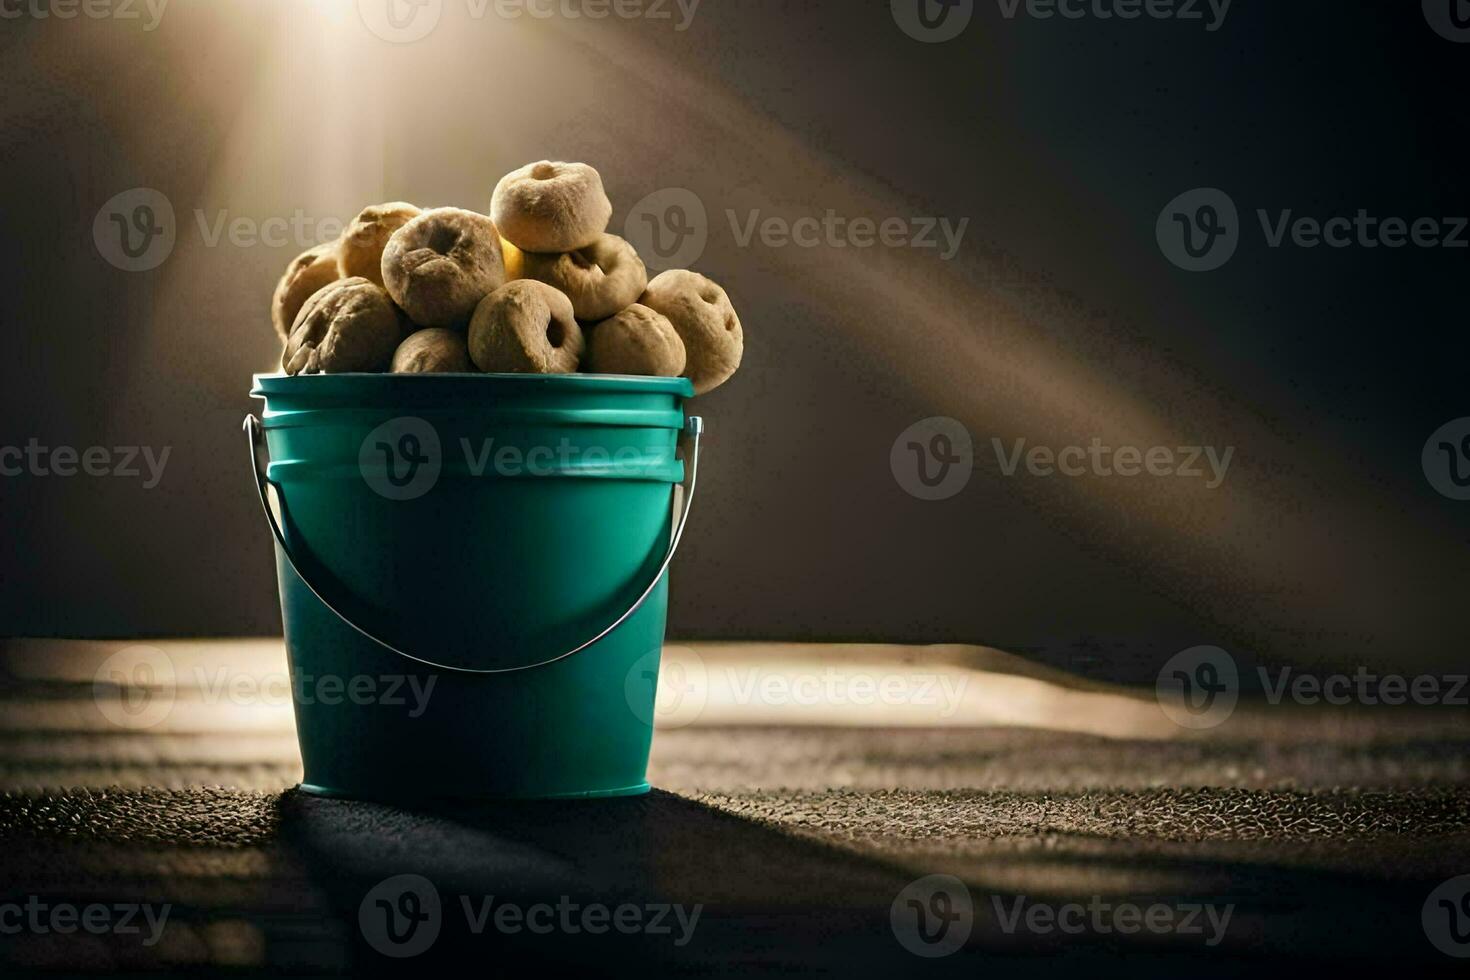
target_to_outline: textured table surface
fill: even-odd
[[[102,709],[96,670],[121,644],[11,643],[4,652],[0,777],[0,903],[169,905],[168,921],[153,945],[131,935],[23,929],[0,933],[0,963],[10,970],[227,969],[237,972],[358,972],[393,966],[366,937],[359,915],[377,883],[403,873],[428,878],[443,901],[441,932],[414,967],[461,962],[570,965],[585,973],[657,972],[857,975],[1115,973],[1231,975],[1279,961],[1448,974],[1465,966],[1436,948],[1422,914],[1433,890],[1470,869],[1470,789],[1464,709],[1393,713],[1305,712],[1242,704],[1236,724],[1199,734],[1159,725],[1147,697],[1053,675],[990,650],[696,646],[678,652],[702,670],[701,710],[672,717],[656,737],[650,796],[623,800],[406,808],[307,797],[292,789],[300,774],[289,705],[264,698],[212,701],[180,679],[168,718],[144,729],[111,724]],[[732,700],[717,678],[798,671],[813,658],[872,674],[942,672],[971,686],[960,707],[944,716],[779,698]],[[498,903],[700,908],[693,930],[594,935],[585,930],[474,932],[472,911],[490,895]],[[266,676],[285,668],[278,642],[159,644],[173,662],[229,663],[231,671]],[[968,900],[968,939],[952,954],[931,958],[907,916],[913,898],[936,915]],[[1127,910],[1159,907],[1159,928],[1128,928]],[[1074,908],[1075,932],[1046,926]],[[934,874],[953,876],[955,883],[913,884]]]

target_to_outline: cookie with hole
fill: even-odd
[[[569,299],[555,288],[533,279],[519,279],[507,283],[484,298],[474,312],[468,332],[468,344],[471,358],[480,370],[491,373],[567,374],[578,370],[585,347],[585,340]]]
[[[555,254],[570,252],[592,245],[606,229],[613,211],[598,172],[588,164],[543,160],[520,168],[502,177],[493,191],[490,214],[504,237],[525,252]]]
[[[506,281],[500,236],[494,222],[485,215],[458,208],[438,208],[420,213],[394,232],[384,249],[381,263],[384,285],[393,299],[418,327],[464,328],[480,301]]]
[[[645,265],[631,244],[618,236],[604,233],[587,247],[558,255],[539,253],[523,253],[518,264],[523,277],[542,281],[560,290],[571,299],[577,318],[585,322],[597,322],[607,319],[636,302],[646,288],[648,281]]]
[[[726,291],[707,277],[688,270],[670,270],[657,275],[649,284],[639,302],[667,318],[683,342],[686,353],[684,375],[691,380],[696,394],[707,393],[727,381],[739,367],[743,354],[743,329]]]

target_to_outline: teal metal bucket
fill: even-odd
[[[681,409],[693,392],[689,380],[589,375],[258,375],[251,394],[264,400],[262,418],[246,417],[259,496],[275,540],[282,613],[306,792],[392,801],[623,796],[645,792],[656,683],[667,609],[667,572],[692,504],[701,422]],[[675,518],[674,487],[686,480],[676,443],[686,429],[693,436],[683,506]],[[262,435],[271,460],[263,473],[259,464]]]

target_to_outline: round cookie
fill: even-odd
[[[283,343],[289,339],[291,328],[303,304],[313,293],[339,278],[336,241],[316,246],[302,253],[289,264],[277,286],[272,299],[271,312],[273,326]]]
[[[684,344],[687,358],[684,375],[690,379],[697,395],[717,388],[739,368],[743,350],[743,330],[726,292],[710,279],[688,270],[669,270],[658,275],[651,281],[639,302],[667,317]]]
[[[381,271],[387,291],[415,324],[424,327],[464,327],[480,300],[505,282],[505,272],[499,234],[494,223],[485,215],[457,208],[439,208],[423,212],[392,233],[382,255]]]
[[[522,253],[518,264],[524,277],[540,280],[562,291],[572,302],[576,317],[583,321],[600,321],[608,318],[636,302],[649,282],[644,264],[630,243],[617,236],[604,233],[587,247],[563,254]]]
[[[384,287],[382,271],[382,253],[390,237],[396,230],[421,213],[420,208],[405,202],[390,202],[364,208],[342,233],[338,253],[338,269],[340,277],[362,277]]]
[[[585,346],[583,334],[575,319],[570,299],[552,287],[530,278],[509,282],[484,298],[475,311],[469,328],[468,345],[473,362],[484,372],[557,374],[576,372]]]
[[[525,252],[566,253],[591,245],[605,231],[613,211],[597,170],[583,163],[540,161],[518,169],[502,177],[493,192],[490,214],[505,238]]]
[[[684,344],[668,319],[642,304],[634,304],[590,329],[585,370],[595,373],[652,376],[677,377],[684,371],[686,360]]]
[[[375,372],[386,368],[402,337],[401,315],[385,291],[360,276],[332,283],[313,294],[302,307],[294,323],[282,360],[285,372],[290,375],[324,373]]]
[[[469,373],[475,370],[468,353],[465,336],[458,331],[445,328],[426,328],[414,332],[401,343],[393,355],[390,369],[392,373]]]

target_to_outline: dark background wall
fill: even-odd
[[[999,0],[974,0],[970,23],[954,40],[924,44],[903,31],[904,3],[703,0],[684,31],[673,20],[474,17],[477,5],[443,0],[433,32],[410,44],[375,36],[372,4],[254,0],[172,0],[160,18],[59,19],[45,2],[0,21],[0,165],[6,260],[0,273],[0,445],[170,447],[162,480],[27,473],[1,478],[3,629],[8,635],[263,634],[280,629],[268,539],[252,498],[238,429],[252,372],[275,367],[267,299],[284,263],[368,202],[400,198],[484,209],[499,174],[539,157],[589,160],[604,173],[621,233],[636,202],[661,188],[691,190],[706,212],[700,268],[728,287],[746,323],[744,371],[697,406],[712,426],[702,500],[674,582],[671,633],[684,637],[980,641],[1133,676],[1183,647],[1209,642],[1273,661],[1445,668],[1460,664],[1470,505],[1436,492],[1420,462],[1426,438],[1466,408],[1465,248],[1270,247],[1255,212],[1438,219],[1467,215],[1465,81],[1470,49],[1431,30],[1437,4],[1237,0],[1214,31],[1206,20],[1006,17]],[[1223,484],[1176,477],[1004,476],[990,439],[1012,444],[1235,447]],[[753,215],[789,220],[833,212],[842,217],[969,219],[957,252],[825,240],[812,248],[741,237]],[[904,429],[934,415],[958,419],[975,442],[974,475],[956,495],[933,502],[908,493],[889,456]],[[1238,210],[1235,255],[1215,271],[1189,272],[1169,261],[1155,231],[1165,204],[1193,188],[1221,189]],[[141,186],[171,206],[174,242],[156,268],[131,272],[93,222],[114,195]],[[275,248],[247,237],[301,219]],[[213,239],[221,215],[246,233]]]

